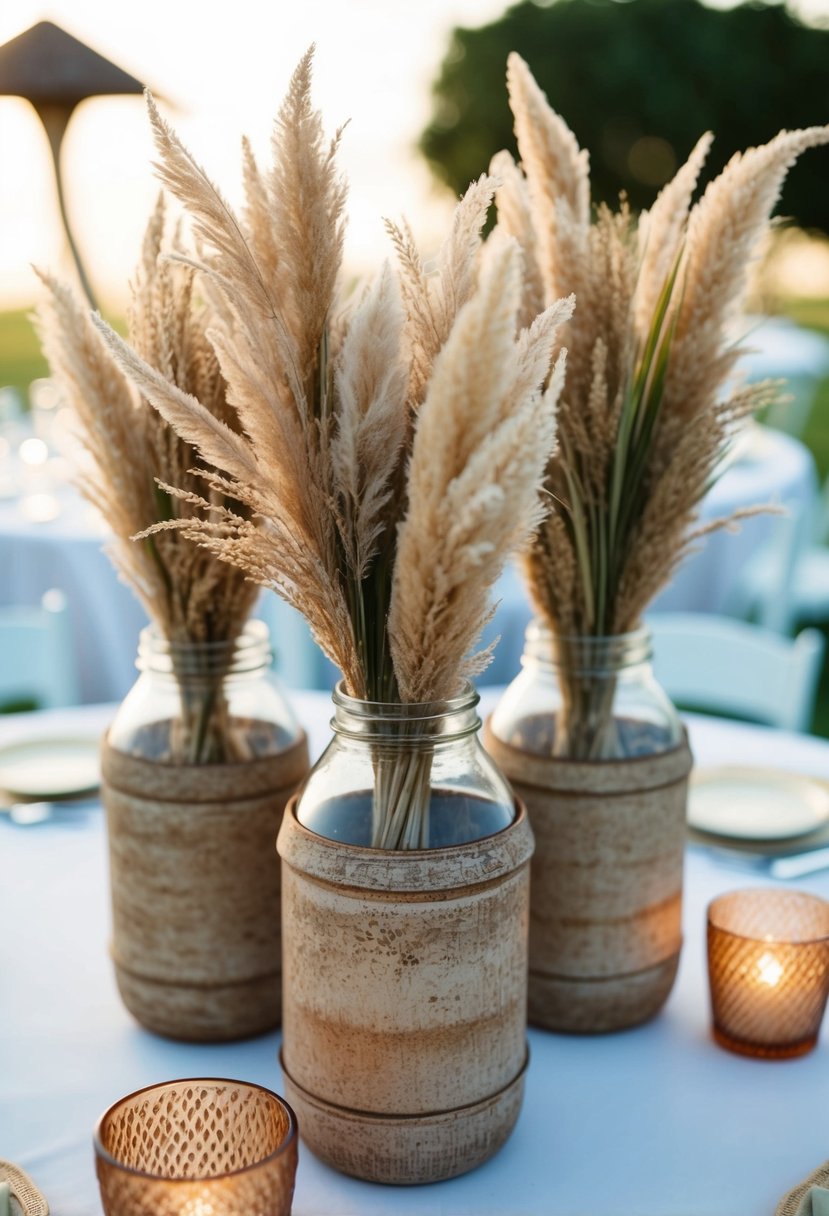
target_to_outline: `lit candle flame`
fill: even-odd
[[[766,952],[759,959],[757,964],[760,983],[773,987],[777,985],[783,973],[783,968],[779,961],[773,954]]]

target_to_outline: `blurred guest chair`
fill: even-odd
[[[787,512],[775,521],[774,533],[769,543],[758,550],[740,571],[726,605],[728,614],[756,621],[779,632],[791,634],[799,625],[829,623],[829,477],[824,483],[820,500],[813,511],[805,511],[794,504],[787,504]]]
[[[817,630],[807,628],[792,640],[756,625],[710,614],[654,612],[645,619],[653,639],[653,669],[657,680],[675,703],[689,709],[705,710],[794,731],[807,731],[811,723],[825,646],[823,635]]]
[[[819,333],[801,327],[787,317],[746,316],[741,322],[742,340],[747,349],[737,362],[736,375],[750,382],[771,379],[784,379],[783,396],[790,398],[770,406],[762,419],[766,424],[799,438],[803,435],[811,413],[820,381],[829,375],[829,341]]]
[[[723,603],[724,614],[753,622],[784,635],[793,634],[797,621],[794,588],[802,562],[812,542],[818,508],[815,504],[808,506],[795,500],[781,504],[781,513],[774,518],[770,535],[740,567]]]
[[[50,590],[43,596],[40,604],[34,607],[0,606],[0,708],[32,704],[40,708],[52,708],[76,704],[78,699],[77,675],[65,597],[61,591]]]

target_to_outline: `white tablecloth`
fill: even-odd
[[[76,674],[81,703],[120,702],[136,679],[135,663],[139,632],[147,623],[147,615],[128,586],[120,581],[104,549],[108,533],[96,512],[68,484],[49,490],[59,508],[57,517],[39,523],[27,514],[27,497],[0,499],[0,605],[37,605],[45,591],[55,587],[65,592],[71,628]],[[282,680],[291,687],[333,687],[335,671],[316,648],[304,619],[270,592],[264,592],[257,611],[268,623],[278,650],[277,663]]]
[[[813,1054],[790,1062],[755,1061],[725,1053],[710,1038],[704,948],[706,903],[718,892],[753,883],[753,878],[691,848],[687,857],[683,956],[676,986],[662,1014],[647,1026],[604,1037],[576,1037],[529,1031],[531,1059],[523,1111],[510,1141],[493,1160],[465,1177],[420,1189],[385,1188],[338,1176],[301,1147],[294,1213],[303,1216],[771,1216],[778,1198],[829,1155],[825,1106],[829,1083],[829,1042],[825,1034]],[[109,920],[105,836],[100,811],[66,812],[50,824],[22,829],[0,820],[0,1154],[30,1171],[50,1200],[53,1216],[100,1216],[90,1135],[97,1115],[116,1098],[139,1087],[174,1077],[214,1075],[253,1080],[279,1091],[278,1034],[226,1047],[169,1043],[140,1029],[120,1004],[107,954]],[[699,764],[734,762],[772,764],[829,777],[829,745],[818,740],[712,720],[690,719],[691,739]],[[0,744],[22,731],[101,727],[108,711],[91,708],[0,722]],[[324,694],[305,694],[294,698],[317,753],[327,737],[328,701]],[[798,887],[829,896],[829,873],[799,880]]]
[[[103,548],[108,534],[96,513],[72,488],[64,486],[52,492],[60,511],[54,519],[36,523],[27,513],[27,497],[0,499],[0,605],[36,606],[45,592],[54,587],[65,592],[73,640],[73,650],[81,699],[84,703],[120,700],[134,681],[138,634],[148,618],[130,590],[118,578]]]
[[[819,493],[816,465],[810,451],[799,440],[773,429],[753,425],[748,428],[744,443],[738,439],[733,460],[705,498],[700,515],[701,524],[730,516],[738,509],[760,505],[772,504],[783,507],[808,526]],[[744,520],[732,529],[716,531],[700,542],[698,551],[690,556],[677,573],[671,584],[654,602],[653,609],[713,612],[723,611],[742,568],[752,555],[771,538],[778,519],[774,515],[766,513]]]

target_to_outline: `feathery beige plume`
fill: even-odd
[[[400,227],[386,220],[386,228],[397,255],[402,295],[407,317],[407,335],[411,359],[410,403],[416,409],[423,400],[435,357],[445,343],[457,315],[469,297],[475,285],[478,259],[482,246],[481,235],[494,194],[495,181],[484,175],[470,185],[454,211],[450,232],[437,255],[433,268],[427,269],[407,225]]]
[[[399,531],[389,622],[392,654],[403,700],[422,701],[452,697],[462,673],[477,666],[470,651],[489,617],[488,594],[508,556],[527,541],[542,517],[540,490],[555,427],[555,400],[561,384],[560,373],[554,377],[555,387],[545,394],[541,389],[548,372],[556,325],[568,314],[562,306],[518,344],[514,330],[520,295],[520,259],[516,245],[504,243],[492,256],[476,295],[463,307],[435,364],[426,399],[419,413],[409,473],[409,509]]]
[[[521,247],[524,263],[524,286],[519,320],[523,327],[529,326],[537,315],[543,311],[546,303],[544,281],[539,262],[539,255],[526,178],[508,151],[504,150],[494,156],[490,165],[490,174],[499,184],[496,188],[494,197],[498,218],[498,229],[515,238]]]
[[[700,137],[686,162],[660,192],[651,209],[639,217],[638,226],[640,253],[640,267],[635,302],[635,319],[639,332],[645,332],[656,308],[660,287],[666,280],[681,250],[691,200],[714,137],[709,132]]]
[[[170,642],[234,640],[252,608],[257,589],[242,576],[171,529],[138,545],[131,540],[163,520],[187,518],[187,497],[204,484],[192,472],[197,453],[148,405],[146,397],[131,386],[112,354],[112,342],[122,343],[63,286],[47,275],[40,276],[48,292],[39,309],[41,338],[52,373],[77,416],[82,439],[92,459],[91,471],[79,476],[79,489],[101,510],[115,536],[110,546],[114,563],[141,600],[152,620]],[[210,318],[193,294],[193,272],[186,266],[167,260],[163,253],[165,210],[160,199],[147,226],[133,284],[129,318],[130,342],[138,353],[132,356],[177,394],[197,393],[206,404],[199,407],[212,426],[233,445],[235,416],[226,399],[226,387],[204,330]],[[155,481],[175,482],[184,497],[173,500]],[[209,513],[222,504],[221,493],[204,503]]]
[[[55,382],[77,418],[80,439],[91,460],[88,469],[77,480],[78,489],[108,523],[113,535],[107,550],[119,574],[133,589],[150,617],[159,614],[166,598],[162,572],[128,538],[157,517],[152,476],[140,475],[151,468],[151,450],[134,390],[110,359],[92,323],[86,302],[81,302],[72,289],[45,272],[35,270],[47,292],[38,304],[37,325],[41,345]]]
[[[637,224],[624,203],[616,214],[601,206],[589,223],[587,163],[560,117],[553,112],[523,61],[511,55],[507,80],[526,185],[502,153],[495,161],[507,184],[497,196],[498,228],[517,235],[527,249],[526,299],[538,298],[534,266],[541,266],[547,296],[575,292],[579,308],[559,338],[568,346],[567,384],[559,407],[558,446],[547,469],[551,508],[524,563],[533,602],[560,635],[617,634],[636,628],[650,599],[668,580],[694,540],[698,507],[742,417],[769,400],[770,386],[754,386],[723,399],[723,387],[739,353],[726,329],[744,294],[749,263],[765,230],[788,168],[804,149],[829,141],[829,126],[782,133],[768,144],[735,157],[691,209],[691,199],[712,138],[704,134],[681,169]]]
[[[507,87],[515,121],[515,131],[524,167],[530,181],[537,217],[541,218],[544,207],[551,208],[562,202],[566,204],[575,223],[584,227],[590,222],[589,153],[580,149],[574,135],[564,121],[553,111],[525,61],[516,52],[509,54],[507,65]]]
[[[335,494],[342,542],[356,580],[362,582],[377,551],[377,543],[386,522],[385,513],[393,487],[393,479],[408,432],[407,402],[408,370],[401,356],[404,316],[398,285],[386,265],[353,314],[334,373],[339,405],[330,451],[333,490]]]
[[[720,175],[711,182],[689,216],[682,305],[677,322],[675,347],[668,370],[665,390],[666,406],[689,416],[714,395],[733,367],[740,352],[730,342],[727,326],[737,314],[746,290],[750,268],[787,173],[799,155],[807,149],[829,142],[829,125],[790,132],[782,131],[767,144],[733,156]]]

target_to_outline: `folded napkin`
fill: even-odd
[[[29,1176],[18,1166],[11,1162],[0,1159],[0,1184],[8,1183],[10,1192],[10,1201],[9,1208],[10,1216],[49,1216],[49,1207],[44,1197],[34,1184]]]
[[[829,1216],[829,1160],[820,1166],[782,1199],[776,1208],[775,1216]]]

